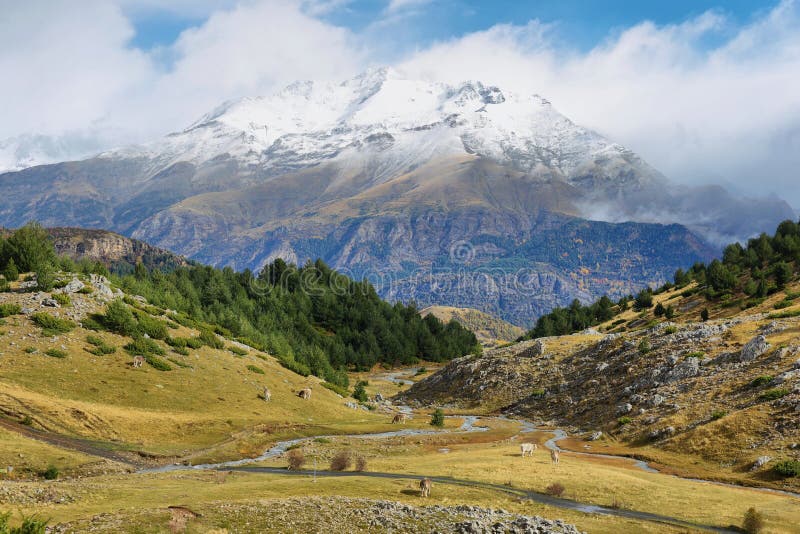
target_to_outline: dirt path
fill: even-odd
[[[0,417],[0,427],[17,433],[29,438],[59,447],[83,453],[87,455],[99,457],[134,467],[141,467],[142,464],[134,462],[129,456],[107,449],[100,447],[92,441],[70,437],[33,428],[11,420],[6,418]]]

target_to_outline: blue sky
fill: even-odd
[[[602,2],[585,0],[536,0],[522,1],[506,0],[486,1],[464,0],[434,0],[427,2],[409,2],[407,14],[403,18],[407,46],[424,46],[434,41],[455,37],[503,23],[524,24],[533,19],[554,24],[560,37],[578,49],[589,49],[611,35],[646,19],[660,25],[679,23],[709,10],[723,11],[735,24],[743,24],[776,5],[775,1],[737,0],[718,1],[696,0],[652,1],[646,0],[615,0]],[[131,5],[128,9],[137,32],[130,43],[135,47],[145,49],[171,44],[184,29],[203,24],[207,14],[196,8],[188,10]],[[355,0],[331,9],[320,17],[334,24],[346,27],[356,32],[362,31],[386,15],[389,2],[370,0]]]

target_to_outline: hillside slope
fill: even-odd
[[[485,348],[512,341],[523,335],[523,329],[487,313],[469,308],[460,308],[441,306],[431,306],[420,311],[422,316],[432,314],[445,323],[451,320],[455,320],[474,332],[477,338]]]

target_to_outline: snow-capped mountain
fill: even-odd
[[[645,164],[625,148],[573,123],[554,109],[548,101],[537,95],[521,95],[475,81],[466,82],[456,86],[406,79],[391,69],[382,68],[368,71],[353,79],[337,84],[330,83],[296,82],[271,97],[244,98],[223,104],[184,130],[143,147],[132,147],[101,154],[106,158],[147,157],[165,166],[186,161],[199,165],[223,156],[236,159],[242,167],[256,168],[267,173],[279,173],[332,162],[340,163],[368,159],[379,163],[383,171],[376,181],[412,169],[433,159],[467,155],[486,158],[528,173],[545,173],[569,180],[587,165],[629,165],[633,162],[645,169]],[[656,179],[657,172],[647,169],[647,179]]]
[[[769,229],[794,213],[781,200],[738,200],[720,188],[678,189],[632,151],[570,121],[541,96],[519,94],[478,80],[451,85],[408,79],[389,69],[375,69],[341,83],[298,82],[271,96],[246,98],[223,104],[185,129],[148,144],[112,150],[83,161],[41,166],[0,176],[0,225],[15,226],[33,218],[53,226],[73,225],[113,230],[209,263],[258,268],[277,256],[300,263],[317,257],[356,276],[380,276],[383,296],[429,304],[448,304],[478,308],[527,325],[541,312],[576,298],[587,301],[603,293],[620,294],[669,277],[674,270],[714,254],[709,236],[722,242]]]

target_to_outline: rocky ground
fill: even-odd
[[[87,521],[58,525],[51,530],[57,533],[88,532],[121,532],[136,531],[138,519],[150,524],[152,528],[161,523],[174,532],[185,529],[206,528],[205,532],[282,532],[318,532],[358,532],[492,534],[541,534],[545,533],[580,534],[579,530],[572,525],[535,516],[524,516],[501,510],[486,509],[475,506],[415,506],[389,501],[340,497],[311,497],[276,500],[264,500],[252,503],[231,503],[217,504],[202,510],[193,510],[183,507],[146,511],[136,518],[119,514],[102,514]]]

